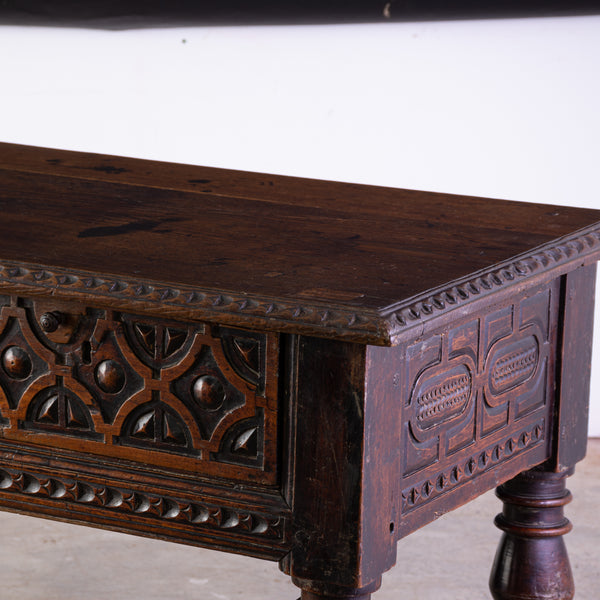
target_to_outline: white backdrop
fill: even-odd
[[[28,144],[293,175],[529,201],[600,208],[600,17],[562,18],[339,26],[194,28],[113,32],[80,29],[0,27],[0,140]],[[596,336],[593,371],[591,435],[600,435],[600,342]]]

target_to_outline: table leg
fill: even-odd
[[[301,598],[297,600],[370,600],[372,593],[380,588],[381,580],[375,582],[370,586],[363,588],[353,588],[327,584],[296,578],[291,578],[295,585],[302,589]]]
[[[574,583],[568,556],[562,536],[570,531],[572,527],[569,521],[564,517],[563,508],[572,498],[565,486],[566,477],[573,472],[557,473],[535,469],[520,474],[497,489],[497,494],[504,504],[503,512],[496,517],[495,524],[504,532],[496,556],[490,579],[490,589],[495,600],[571,600],[574,595]]]
[[[355,594],[352,592],[348,593],[352,595],[338,596],[325,595],[304,591],[303,591],[301,596],[298,600],[371,600],[371,594]]]

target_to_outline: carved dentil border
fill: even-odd
[[[0,494],[31,496],[41,497],[62,503],[86,505],[104,509],[108,512],[124,513],[133,516],[152,518],[165,522],[174,522],[187,524],[197,531],[218,532],[232,532],[262,539],[283,542],[285,534],[285,516],[268,516],[252,512],[239,510],[210,503],[182,500],[168,496],[137,491],[111,485],[101,485],[72,478],[43,475],[19,469],[3,467],[0,470]]]
[[[392,345],[404,331],[528,278],[542,274],[594,254],[600,254],[600,226],[595,225],[501,264],[427,293],[379,310],[354,310],[336,306],[332,308],[326,303],[292,302],[288,300],[230,293],[221,293],[205,288],[172,285],[129,278],[9,261],[0,262],[0,285],[11,291],[35,293],[35,288],[50,290],[56,297],[107,300],[110,305],[128,309],[158,308],[169,316],[222,322],[243,327],[251,325],[252,320],[271,330],[279,330],[381,345]]]
[[[377,311],[360,314],[353,310],[331,309],[326,305],[309,305],[277,299],[217,292],[197,287],[174,286],[124,277],[105,276],[83,271],[76,271],[4,260],[0,265],[0,286],[8,287],[8,292],[33,293],[36,288],[50,290],[58,297],[69,298],[107,299],[111,305],[130,310],[139,310],[148,305],[168,316],[225,323],[248,328],[250,319],[260,320],[261,324],[271,330],[293,331],[306,330],[328,337],[340,337],[366,341],[372,338],[380,340]]]
[[[395,338],[411,327],[421,324],[469,303],[491,294],[502,288],[507,288],[529,278],[547,273],[570,263],[592,255],[600,253],[600,227],[596,225],[538,248],[533,252],[523,254],[513,260],[479,272],[475,275],[454,282],[450,285],[439,288],[434,291],[382,310],[380,314],[388,319],[389,327],[388,332],[393,345]]]
[[[543,419],[516,434],[501,440],[432,476],[425,479],[418,483],[407,488],[402,491],[402,513],[405,514],[430,502],[436,498],[462,485],[486,471],[499,464],[507,461],[517,455],[536,446],[545,440],[545,422]]]

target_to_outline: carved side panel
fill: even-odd
[[[148,465],[272,484],[276,482],[278,336],[198,323],[186,323],[90,309],[14,298],[5,300],[0,313],[0,422],[3,438],[136,461]]]
[[[449,328],[407,345],[404,349],[403,371],[396,374],[396,387],[402,395],[401,466],[401,513],[407,515],[447,493],[470,483],[493,468],[533,449],[548,446],[552,419],[559,291],[558,282],[525,293],[506,306],[487,309],[478,315],[458,321]]]

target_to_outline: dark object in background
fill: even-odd
[[[251,2],[247,0],[181,0],[177,1],[159,0],[93,0],[89,1],[63,0],[48,2],[37,0],[0,0],[0,24],[24,25],[72,26],[112,29],[198,25],[295,24],[342,23],[491,18],[600,14],[600,0],[496,0],[489,2],[474,0],[294,0],[290,1],[266,0]]]

